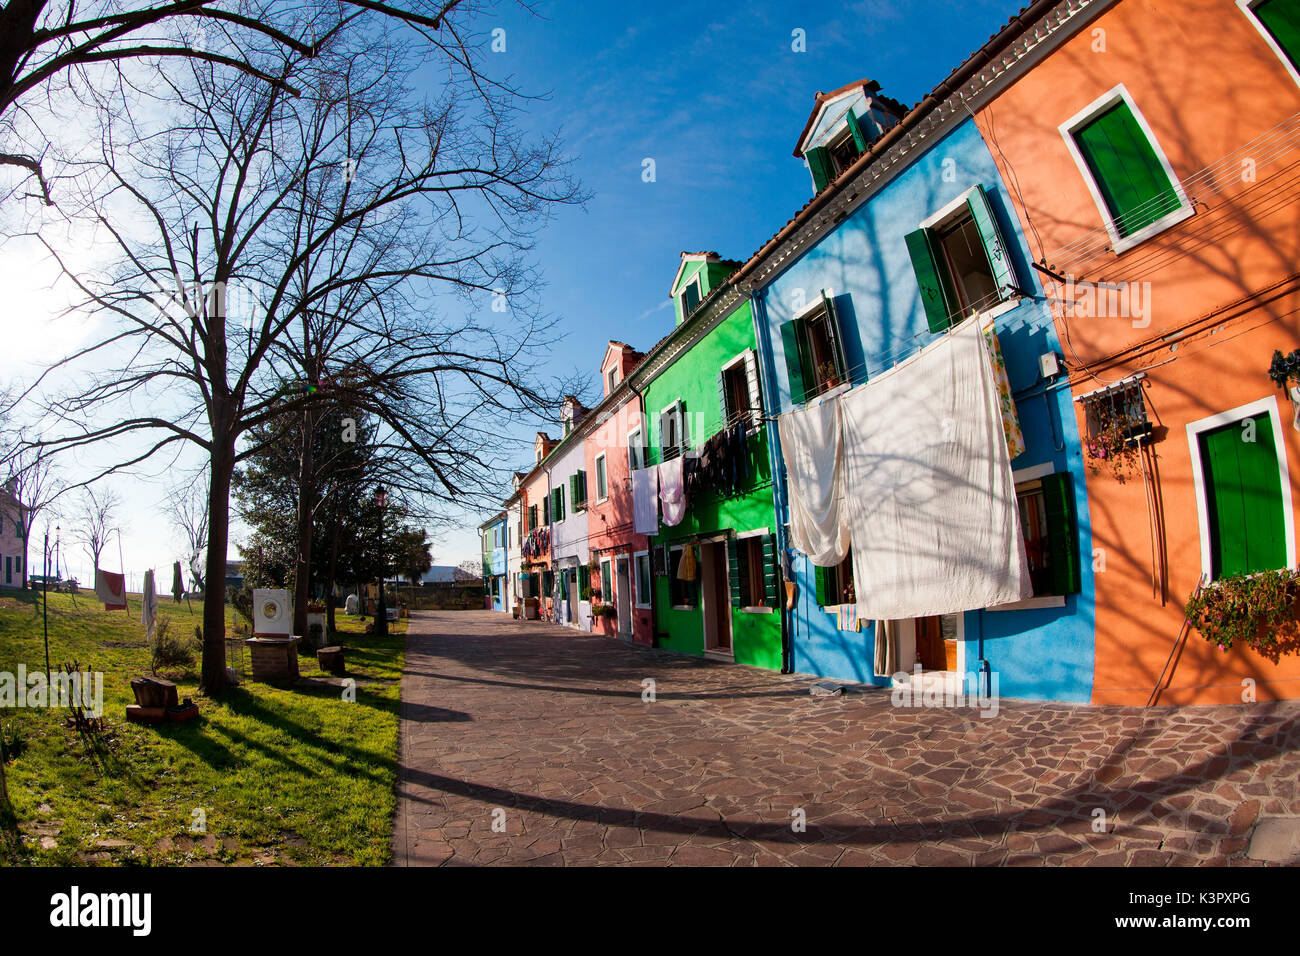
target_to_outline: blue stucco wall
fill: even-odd
[[[1014,471],[1045,463],[1072,472],[1083,588],[1060,608],[1008,611],[975,610],[965,614],[965,670],[974,671],[981,657],[998,676],[1001,696],[1087,703],[1091,693],[1094,639],[1092,546],[1080,443],[1068,388],[1045,389],[1038,372],[1038,355],[1061,348],[1005,185],[973,121],[967,120],[910,163],[893,181],[756,293],[758,322],[767,324],[761,336],[769,413],[790,411],[790,392],[779,327],[803,304],[817,298],[823,288],[832,290],[840,319],[845,355],[854,385],[882,372],[931,340],[904,235],[977,183],[985,188],[1012,255],[1019,286],[1034,295],[997,319],[997,328],[1027,447],[1011,464]],[[794,671],[857,681],[888,683],[871,675],[875,633],[837,631],[834,617],[816,606],[813,567],[797,552],[791,558],[800,596],[789,618]],[[788,520],[786,501],[778,488],[778,511]]]

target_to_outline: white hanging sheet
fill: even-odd
[[[653,466],[634,470],[632,476],[634,529],[636,534],[654,535],[658,533],[658,468]]]
[[[850,528],[842,502],[844,493],[840,395],[834,395],[822,401],[780,416],[778,420],[783,458],[786,473],[790,516],[790,543],[794,548],[807,555],[815,566],[838,566],[849,552]]]
[[[841,401],[847,510],[852,535],[854,579],[859,618],[898,619],[954,613],[1018,601],[1032,595],[992,361],[978,323],[967,320],[911,359],[843,396]]]

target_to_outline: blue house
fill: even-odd
[[[482,562],[485,592],[485,608],[490,610],[505,611],[508,607],[506,592],[507,570],[507,538],[506,513],[503,511],[490,518],[479,526],[482,543]]]
[[[976,692],[968,675],[978,675],[979,687],[1007,697],[1088,702],[1093,673],[1093,559],[1080,439],[1052,317],[1009,193],[992,154],[969,112],[931,96],[910,111],[881,96],[875,84],[865,80],[819,97],[794,153],[806,160],[817,195],[733,277],[752,297],[766,403],[774,418],[825,394],[864,384],[911,357],[971,314],[995,333],[1023,435],[1023,449],[1010,460],[1033,585],[1034,597],[998,607],[895,621],[899,668]],[[860,622],[838,612],[853,592],[851,557],[838,567],[819,568],[789,546],[789,490],[782,463],[779,426],[768,422],[777,515],[796,596],[785,617],[788,670],[887,686],[892,677],[874,673],[877,622]]]

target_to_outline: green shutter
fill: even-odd
[[[1211,542],[1212,574],[1216,578],[1284,567],[1288,564],[1285,542],[1285,520],[1277,454],[1270,415],[1254,416],[1254,441],[1245,441],[1246,430],[1239,421],[1199,436]]]
[[[726,545],[730,598],[732,606],[738,608],[744,606],[741,584],[743,579],[740,556],[743,551],[734,538],[728,538]]]
[[[1294,0],[1265,0],[1253,8],[1256,15],[1295,67],[1300,70],[1300,4]]]
[[[828,606],[831,603],[828,599],[828,569],[819,566],[815,566],[815,591],[817,604],[822,607]]]
[[[997,286],[999,299],[1006,299],[1009,294],[1008,289],[1016,286],[1015,275],[1011,265],[1008,249],[1001,234],[983,186],[977,186],[968,198],[968,207],[978,230]]]
[[[805,154],[808,161],[814,179],[816,192],[820,193],[834,178],[832,162],[827,147],[811,147]]]
[[[1104,111],[1074,133],[1074,138],[1110,212],[1119,236],[1129,236],[1178,208],[1180,201],[1152,145],[1126,101],[1120,101]]]
[[[1077,525],[1071,476],[1069,472],[1059,472],[1041,478],[1046,516],[1052,592],[1057,595],[1073,594],[1081,591],[1081,577]]]
[[[905,240],[918,284],[930,331],[936,334],[945,330],[952,324],[952,316],[956,309],[956,298],[950,286],[946,268],[940,265],[941,260],[935,248],[933,236],[930,230],[922,228],[906,235]]]
[[[580,510],[580,497],[578,493],[578,475],[575,473],[569,477],[569,491],[571,500],[575,511]]]
[[[825,322],[838,374],[841,382],[849,383],[848,367],[844,352],[842,336],[838,315],[832,298],[823,290],[822,295],[825,312]]]
[[[847,115],[847,122],[859,154],[863,153],[867,150],[868,142],[867,135],[854,111],[850,109]]]
[[[725,379],[726,381],[725,371],[719,371],[717,378],[717,382],[721,420],[725,427],[728,421],[728,412]]]
[[[781,334],[790,387],[792,404],[798,405],[805,401],[806,389],[803,372],[804,368],[799,320],[792,320],[781,324]]]
[[[779,563],[777,558],[776,541],[775,536],[769,534],[763,538],[762,544],[763,554],[764,605],[771,608],[779,607],[778,591],[779,587]]]

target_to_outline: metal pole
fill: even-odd
[[[386,637],[388,633],[388,623],[386,610],[384,585],[385,567],[383,548],[384,516],[386,508],[381,505],[379,519],[379,557],[380,561],[379,592],[374,634],[379,637]]]
[[[51,672],[48,635],[48,588],[49,564],[48,529],[44,536],[43,559],[43,586],[42,597],[44,644],[47,680]]]

